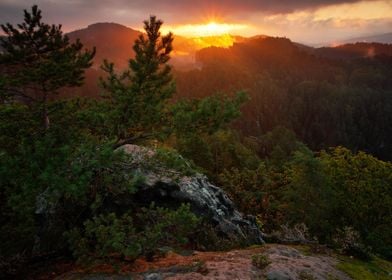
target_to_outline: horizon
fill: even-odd
[[[172,32],[174,36],[190,39],[204,38],[221,37],[227,36],[244,38],[247,39],[259,36],[263,36],[275,38],[286,38],[293,42],[297,43],[306,44],[312,47],[332,47],[347,43],[348,44],[355,42],[345,42],[347,41],[369,37],[370,38],[384,35],[388,35],[392,34],[392,32],[374,33],[368,33],[353,37],[342,38],[341,40],[336,40],[336,42],[323,42],[311,43],[296,41],[289,37],[285,36],[274,35],[268,34],[263,34],[259,33],[250,35],[244,35],[233,33],[209,34],[203,34],[199,36],[195,35],[182,35],[174,32],[169,29],[165,30],[162,25],[162,29],[164,30],[163,34],[168,34],[166,33]],[[135,31],[144,33],[143,28],[137,28],[132,26],[128,26],[115,22],[105,21],[107,22],[95,22],[84,26],[64,33],[70,33],[86,29],[93,25],[104,24],[112,24],[121,26]],[[357,41],[354,43],[378,43],[380,42],[374,41]]]
[[[392,0],[335,0],[331,1],[325,0],[311,1],[307,0],[295,1],[286,0],[280,2],[248,0],[244,1],[228,0],[225,5],[218,1],[200,1],[196,3],[189,1],[157,1],[150,0],[142,2],[138,0],[133,1],[113,0],[110,6],[95,0],[83,1],[79,0],[65,1],[37,0],[35,2],[43,12],[44,21],[49,23],[62,24],[64,32],[69,32],[85,28],[89,25],[96,23],[117,23],[138,31],[142,30],[142,22],[152,14],[163,20],[162,32],[166,33],[170,31],[177,35],[188,37],[218,36],[228,34],[235,36],[251,37],[257,35],[264,35],[289,38],[293,41],[311,45],[327,44],[360,37],[383,34],[392,32]],[[20,22],[23,17],[23,9],[29,9],[32,4],[25,0],[0,0],[0,15],[2,19],[2,24],[9,22],[13,24]]]

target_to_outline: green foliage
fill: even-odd
[[[70,243],[74,255],[80,262],[85,264],[96,260],[105,261],[112,261],[116,259],[122,259],[133,260],[137,257],[143,255],[150,261],[154,255],[159,254],[159,249],[164,246],[177,247],[188,243],[190,237],[199,224],[199,220],[190,210],[189,205],[182,205],[176,210],[172,210],[151,205],[149,209],[143,208],[137,214],[135,220],[139,221],[136,225],[128,213],[118,217],[115,213],[100,215],[84,222],[83,229],[75,228],[67,233],[66,236]]]
[[[224,171],[219,178],[220,183],[229,194],[230,196],[243,212],[255,214],[266,213],[267,210],[264,205],[267,195],[267,185],[271,183],[269,179],[265,165],[261,164],[256,170],[247,169],[245,168],[241,170],[234,168]]]
[[[223,238],[219,235],[214,227],[204,219],[201,222],[199,226],[195,231],[192,237],[193,245],[196,250],[205,251],[226,251],[238,248],[244,246],[243,240],[231,240]]]
[[[257,165],[254,155],[239,142],[239,137],[233,132],[227,130],[228,125],[239,116],[241,107],[247,98],[244,93],[240,92],[233,98],[217,95],[202,99],[182,100],[177,102],[171,106],[173,137],[167,142],[174,147],[185,157],[192,160],[196,165],[202,168],[209,176],[216,177],[225,167],[236,165],[240,162],[245,165],[250,164]]]
[[[106,61],[102,67],[108,76],[106,80],[101,79],[101,84],[106,93],[105,97],[107,98],[105,116],[109,121],[105,122],[109,126],[108,133],[122,143],[133,141],[137,138],[160,131],[166,118],[165,111],[169,99],[175,90],[175,85],[172,79],[171,71],[171,67],[168,63],[172,49],[173,37],[171,33],[161,37],[160,28],[163,22],[161,20],[157,20],[155,16],[151,16],[149,20],[144,22],[144,28],[147,36],[141,34],[134,44],[135,58],[129,60],[129,69],[120,74],[115,71],[114,64]]]
[[[182,205],[175,211],[166,208],[158,207],[151,205],[148,209],[144,208],[142,210],[138,215],[138,220],[144,225],[143,229],[140,233],[140,238],[142,246],[143,255],[150,259],[157,253],[157,249],[164,246],[169,246],[174,247],[185,244],[189,242],[189,238],[198,226],[201,220],[195,216],[190,210],[190,205]]]
[[[25,139],[34,134],[38,125],[37,122],[34,118],[32,113],[26,106],[19,104],[0,104],[0,148],[1,150],[10,152],[17,148],[21,141]]]
[[[238,92],[234,98],[219,95],[215,95],[203,99],[181,100],[174,104],[172,108],[171,108],[173,116],[173,125],[177,136],[185,136],[190,134],[194,135],[207,134],[211,135],[231,122],[240,115],[239,109],[247,99],[247,95],[243,92]]]
[[[390,176],[392,172],[390,163],[381,161],[362,152],[355,154],[344,148],[340,147],[316,154],[309,150],[282,128],[257,140],[256,150],[265,152],[266,159],[265,163],[260,163],[258,168],[248,168],[244,166],[240,166],[223,170],[217,180],[242,212],[256,215],[262,223],[265,231],[272,232],[277,230],[286,223],[293,225],[302,223],[308,226],[310,237],[316,237],[320,243],[328,244],[341,249],[348,254],[367,259],[371,251],[390,258],[391,239],[389,230],[392,226],[390,211],[392,198]],[[275,157],[272,151],[276,151],[275,147],[282,147],[282,157]],[[350,228],[354,235],[347,234],[346,228]]]
[[[326,173],[331,179],[334,189],[338,196],[340,207],[339,212],[345,224],[352,224],[354,228],[359,232],[364,242],[372,247],[378,252],[388,257],[392,257],[391,244],[392,238],[390,229],[392,226],[392,219],[390,209],[392,209],[392,164],[389,162],[383,162],[368,154],[361,152],[354,154],[347,149],[339,147],[329,153],[323,152],[320,159],[326,164]]]
[[[23,101],[30,106],[35,106],[41,114],[34,116],[41,121],[45,128],[49,127],[49,112],[47,108],[47,104],[51,98],[57,93],[60,88],[72,86],[80,86],[84,78],[84,70],[91,66],[95,51],[83,50],[83,46],[78,39],[74,44],[70,42],[68,37],[64,35],[61,30],[61,25],[51,25],[41,22],[42,16],[40,11],[37,6],[33,6],[30,12],[24,10],[24,22],[15,27],[9,23],[1,25],[2,29],[6,36],[0,39],[0,44],[4,50],[0,55],[1,78],[0,95],[12,101]]]
[[[114,258],[126,259],[134,259],[141,254],[141,245],[136,234],[132,219],[129,215],[125,214],[118,218],[115,213],[112,213],[104,215],[102,214],[84,222],[82,233],[80,229],[76,228],[66,233],[65,236],[68,240],[75,258],[77,258],[79,262],[86,264],[97,260],[109,261]]]
[[[240,43],[229,49],[207,48],[198,52],[196,59],[203,67],[197,70],[179,72],[176,77],[178,82],[177,97],[204,97],[213,95],[217,91],[234,91],[246,88],[251,100],[244,107],[241,119],[237,121],[236,128],[247,136],[257,136],[264,135],[280,125],[293,131],[299,140],[313,150],[319,150],[341,145],[356,151],[361,150],[366,151],[384,160],[392,160],[392,145],[389,139],[392,132],[392,90],[390,58],[391,47],[387,45],[366,43],[346,48],[342,46],[335,48],[307,49],[298,46],[286,38],[266,38]],[[365,53],[370,49],[375,49],[379,55],[371,58],[365,58],[359,53]],[[329,52],[343,55],[337,57],[329,56]]]
[[[305,222],[312,234],[316,235],[322,242],[332,242],[333,235],[346,227],[351,227],[359,233],[359,237],[363,242],[365,246],[371,246],[373,250],[387,257],[390,256],[391,241],[390,230],[392,223],[390,212],[392,199],[391,187],[392,183],[391,179],[392,167],[391,163],[381,161],[362,152],[355,154],[344,148],[339,147],[327,152],[322,152],[318,158],[310,154],[297,153],[288,172],[288,185],[286,201],[289,211],[287,217],[292,221]]]
[[[24,250],[29,247],[35,234],[35,217],[38,211],[44,211],[38,215],[48,215],[54,211],[62,216],[53,217],[53,232],[64,230],[65,224],[74,225],[81,221],[74,217],[76,211],[84,211],[90,207],[91,211],[96,211],[103,207],[102,201],[112,196],[131,193],[135,190],[134,178],[130,175],[128,170],[124,169],[121,164],[125,160],[124,155],[113,153],[111,145],[99,147],[91,145],[72,146],[68,145],[58,146],[52,135],[46,134],[44,139],[36,140],[30,144],[24,143],[12,155],[4,151],[0,156],[0,187],[1,195],[4,200],[2,204],[2,234],[8,235],[15,221],[20,221],[19,226],[12,229],[13,233],[12,238],[5,238],[6,242],[1,245],[5,253],[21,250],[20,245]],[[48,247],[61,245],[61,240],[52,238],[52,240],[46,240]],[[17,242],[13,239],[25,240],[25,242]]]
[[[177,175],[194,175],[197,169],[191,162],[182,157],[176,150],[167,148],[160,148],[155,151],[154,156],[147,160],[147,164],[153,169],[161,166],[168,171],[172,170],[178,173]]]
[[[281,126],[277,126],[271,131],[262,136],[257,140],[259,140],[258,151],[261,158],[268,158],[270,162],[275,168],[280,168],[282,171],[282,167],[288,162],[296,151],[304,151],[308,148],[304,144],[299,141],[294,133],[286,128]]]
[[[243,169],[234,168],[225,170],[218,176],[218,182],[242,212],[256,216],[259,224],[263,225],[263,230],[270,232],[278,228],[281,224],[285,223],[285,217],[286,205],[284,202],[284,190],[287,184],[287,175],[281,172],[278,172],[261,162],[257,169],[241,168]]]
[[[287,211],[289,218],[292,223],[304,223],[309,227],[311,235],[316,235],[320,242],[326,242],[326,240],[330,240],[336,224],[330,224],[336,219],[335,214],[337,202],[336,195],[331,188],[330,178],[323,173],[323,166],[319,159],[315,157],[312,152],[296,152],[290,167],[287,171],[288,181],[288,186],[285,192],[285,201],[287,201]]]
[[[163,246],[180,246],[188,242],[199,222],[188,206],[182,206],[176,211],[160,208],[141,209],[132,196],[138,186],[144,179],[135,169],[131,158],[115,148],[138,139],[172,134],[173,139],[185,138],[184,126],[189,124],[187,117],[182,123],[180,117],[187,112],[198,125],[192,130],[192,136],[201,133],[209,137],[225,126],[239,114],[239,107],[245,99],[241,94],[234,98],[213,98],[174,105],[168,103],[174,87],[168,62],[172,46],[173,35],[161,36],[159,30],[162,22],[153,17],[145,23],[146,37],[142,36],[135,42],[136,59],[131,59],[128,71],[117,75],[112,64],[106,63],[104,67],[108,73],[108,79],[102,82],[107,95],[101,100],[91,101],[75,99],[67,100],[54,100],[54,96],[63,86],[77,86],[81,84],[84,70],[90,66],[94,52],[82,51],[82,44],[78,41],[72,44],[62,33],[60,26],[50,26],[41,22],[41,13],[35,5],[30,13],[25,11],[25,22],[16,28],[8,24],[3,28],[8,36],[2,39],[5,51],[1,56],[0,86],[1,90],[0,119],[0,220],[1,224],[0,237],[5,241],[0,245],[1,254],[8,257],[24,252],[29,256],[64,249],[64,239],[60,237],[66,230],[74,255],[82,261],[97,259],[105,260],[119,257],[132,259],[142,254],[150,258]],[[172,170],[179,176],[193,174],[197,169],[173,149],[157,149],[153,156],[144,163],[157,169]],[[235,148],[243,158],[251,158],[251,152],[240,146]],[[125,213],[120,204],[125,199],[133,213]],[[29,44],[25,42],[30,36],[35,44]],[[16,94],[24,95],[7,96],[11,90]],[[220,132],[222,140],[229,137]],[[42,131],[42,117],[46,129]],[[49,113],[52,123],[49,129]],[[27,103],[19,97],[32,101]]]
[[[341,230],[339,228],[333,240],[335,246],[339,248],[344,254],[355,257],[362,260],[366,261],[370,261],[372,257],[370,254],[370,248],[366,247],[361,239],[359,232],[355,231],[352,227],[346,227]]]
[[[237,168],[246,168],[253,169],[257,168],[260,160],[252,149],[246,146],[235,131],[221,129],[213,134],[211,135],[195,134],[177,138],[176,144],[173,144],[180,153],[185,157],[192,160],[197,166],[201,167],[206,174],[215,179],[226,169]]]

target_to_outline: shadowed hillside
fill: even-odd
[[[83,42],[86,48],[91,48],[95,46],[97,49],[93,68],[98,69],[102,63],[104,59],[109,59],[121,68],[126,68],[129,58],[134,57],[134,53],[132,46],[137,38],[142,33],[140,32],[116,23],[97,23],[88,26],[87,28],[81,29],[67,34],[71,40],[75,40],[78,38]]]
[[[246,90],[250,95],[252,101],[247,104],[243,110],[243,116],[237,126],[247,135],[257,136],[268,132],[279,126],[284,126],[294,131],[299,138],[315,150],[337,145],[345,145],[355,150],[363,149],[383,158],[392,158],[392,151],[389,136],[392,132],[391,108],[392,102],[391,88],[392,62],[392,45],[359,43],[330,48],[315,49],[296,44],[285,38],[267,38],[263,39],[250,39],[227,49],[211,47],[197,52],[197,61],[202,65],[201,69],[177,73],[178,97],[205,97],[220,91],[229,94],[238,90]]]

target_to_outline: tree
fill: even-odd
[[[40,114],[44,129],[49,129],[49,116],[48,103],[58,92],[62,87],[80,86],[84,79],[84,70],[88,68],[92,65],[92,60],[95,54],[95,49],[91,50],[83,50],[83,44],[78,40],[72,44],[68,37],[64,35],[61,29],[61,25],[50,25],[42,22],[42,17],[41,12],[35,4],[29,12],[24,9],[24,22],[15,27],[9,23],[0,26],[6,36],[0,39],[0,43],[4,51],[0,56],[0,96],[9,102],[22,102],[32,108],[36,109]]]
[[[139,36],[134,45],[135,58],[129,60],[129,69],[122,73],[117,74],[113,63],[105,61],[102,69],[109,75],[106,80],[101,79],[102,85],[108,94],[106,96],[110,101],[109,115],[110,121],[110,134],[117,139],[116,147],[133,142],[138,139],[147,137],[151,135],[156,135],[157,128],[161,126],[164,116],[164,109],[169,99],[175,91],[175,84],[172,77],[171,70],[171,66],[167,64],[170,58],[170,53],[172,49],[173,35],[170,33],[161,37],[160,28],[163,23],[161,20],[157,20],[155,16],[151,16],[149,21],[144,21],[144,28],[146,33]]]

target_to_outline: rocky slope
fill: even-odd
[[[158,259],[153,262],[149,263],[141,259],[136,261],[134,264],[128,267],[123,267],[122,273],[112,274],[108,271],[87,274],[80,271],[75,271],[66,273],[54,279],[57,280],[71,280],[82,279],[86,280],[107,279],[121,279],[156,280],[160,279],[175,280],[199,280],[215,279],[219,280],[230,279],[239,279],[243,280],[250,279],[286,280],[323,279],[340,279],[342,280],[353,279],[335,267],[340,261],[331,255],[327,254],[310,254],[303,251],[303,247],[297,247],[282,245],[272,245],[274,244],[241,250],[235,250],[227,252],[194,252],[189,256],[182,256],[174,253],[170,253],[164,258]],[[270,263],[264,267],[258,267],[254,260],[258,255],[263,255],[268,259]]]

